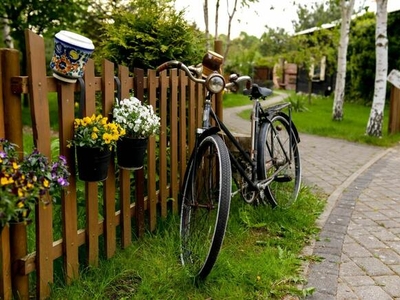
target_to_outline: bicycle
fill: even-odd
[[[180,256],[182,265],[188,268],[190,275],[199,280],[205,279],[213,267],[222,245],[228,220],[232,193],[231,179],[233,170],[239,173],[240,180],[234,180],[245,201],[252,204],[269,203],[273,206],[288,207],[295,201],[299,193],[301,178],[300,153],[297,145],[300,141],[299,134],[291,119],[290,103],[279,104],[264,110],[260,104],[260,99],[264,99],[272,93],[272,90],[251,83],[250,76],[231,76],[227,84],[224,77],[218,73],[218,66],[211,66],[211,72],[205,76],[194,66],[189,67],[179,61],[173,60],[164,63],[157,68],[158,73],[173,67],[184,70],[190,79],[206,86],[207,92],[204,100],[202,128],[197,128],[195,145],[188,162],[180,194],[181,211],[180,222],[181,252]],[[251,152],[245,150],[214,112],[211,106],[212,96],[223,91],[223,89],[236,90],[241,83],[246,83],[245,93],[253,100],[251,123]],[[229,139],[240,155],[235,155],[229,150],[220,134],[221,130],[224,134],[224,139]],[[290,111],[287,115],[282,110],[286,108]],[[216,126],[211,126],[211,120],[215,121]]]

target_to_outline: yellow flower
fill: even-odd
[[[97,136],[96,132],[94,132],[91,134],[91,138],[94,140],[98,138],[98,134]]]
[[[13,183],[15,181],[11,178],[13,177],[6,178],[8,177],[2,177],[1,180],[1,182],[0,182],[2,186]]]
[[[112,139],[112,135],[111,135],[108,133],[104,133],[103,135],[103,139],[105,143],[106,144],[110,144]]]
[[[16,170],[20,168],[20,166],[15,162],[14,161],[12,166],[14,170]]]
[[[50,182],[46,179],[44,179],[43,184],[44,187],[48,188],[50,184]]]
[[[99,129],[95,126],[94,128],[93,126],[93,130],[92,128],[93,132],[99,132]]]
[[[24,205],[21,201],[19,202],[18,203],[18,208],[23,208],[24,206]]]

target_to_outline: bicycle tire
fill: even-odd
[[[181,262],[188,270],[190,275],[198,279],[205,279],[210,272],[214,265],[222,245],[228,220],[231,198],[231,168],[228,150],[226,146],[220,137],[216,135],[211,135],[204,138],[199,144],[195,155],[193,155],[187,168],[181,196],[182,205],[181,210],[180,230],[181,242]]]
[[[272,180],[265,190],[266,196],[273,208],[277,206],[284,208],[290,207],[296,200],[299,193],[301,182],[301,166],[300,153],[298,147],[298,142],[293,130],[290,126],[289,120],[286,115],[279,113],[270,118],[270,122],[266,122],[261,125],[258,141],[258,147],[257,166],[259,179],[263,180],[273,176]],[[292,147],[292,151],[290,151],[290,145],[289,141],[291,141]]]

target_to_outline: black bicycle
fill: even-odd
[[[169,61],[156,68],[160,72],[172,67],[184,70],[191,80],[205,85],[207,91],[204,102],[202,128],[197,128],[195,146],[189,159],[180,193],[181,213],[180,229],[181,243],[181,262],[196,279],[204,279],[209,274],[215,263],[223,242],[229,214],[232,191],[232,172],[240,174],[233,179],[239,191],[247,203],[269,203],[273,206],[288,207],[296,200],[300,189],[301,173],[300,156],[298,146],[300,140],[296,128],[291,119],[290,103],[283,103],[265,109],[261,107],[260,100],[271,94],[271,90],[251,83],[250,76],[231,76],[227,84],[224,77],[218,73],[218,65],[207,69],[207,74],[194,67],[189,67],[178,61]],[[212,96],[221,92],[225,89],[235,91],[243,84],[248,88],[243,91],[253,102],[251,122],[251,149],[244,149],[214,112],[211,105]],[[223,139],[229,139],[237,151],[229,151]],[[211,126],[211,120],[215,121],[216,126]],[[284,108],[289,113],[283,113]]]

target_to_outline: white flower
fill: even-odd
[[[152,106],[144,104],[138,99],[134,97],[130,97],[129,99],[124,99],[120,101],[116,100],[116,104],[113,110],[114,121],[122,126],[126,131],[126,136],[138,138],[146,138],[152,135],[157,134],[160,126],[160,118],[156,115]]]

